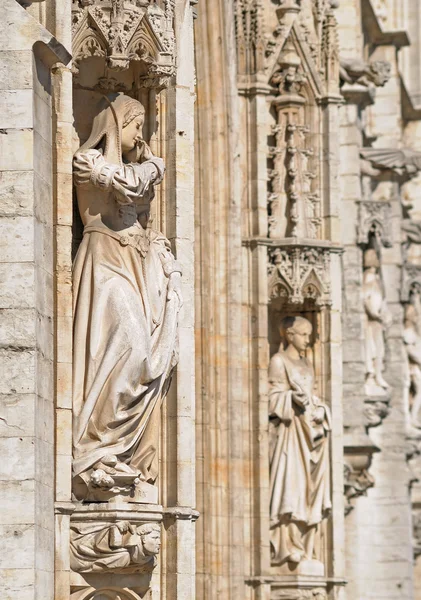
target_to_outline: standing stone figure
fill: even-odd
[[[281,323],[281,333],[285,341],[271,360],[269,369],[270,469],[270,511],[272,564],[283,564],[287,562],[295,566],[304,560],[313,561],[317,556],[315,542],[318,526],[331,508],[331,496],[329,446],[329,432],[332,428],[329,408],[314,394],[314,373],[311,363],[305,356],[312,332],[312,324],[303,317],[286,317]]]
[[[126,492],[133,496],[133,488],[140,483],[154,484],[157,476],[157,450],[160,406],[168,388],[172,370],[176,363],[177,318],[181,303],[181,271],[171,252],[169,241],[159,232],[150,227],[150,204],[154,196],[154,187],[162,181],[164,170],[163,160],[154,156],[142,137],[145,108],[137,101],[122,94],[109,98],[104,98],[88,139],[74,156],[74,180],[80,214],[84,225],[84,235],[74,263],[74,428],[73,432],[74,454],[73,462],[74,492],[78,498],[101,500],[100,491],[108,490],[111,495]]]
[[[387,306],[380,271],[380,263],[375,249],[367,249],[364,254],[363,296],[366,319],[365,335],[366,367],[366,381],[365,388],[366,394],[370,396],[385,395],[390,387],[383,377],[385,349],[384,332],[391,324],[392,318]]]
[[[407,353],[409,368],[411,401],[410,410],[410,419],[412,427],[421,428],[421,421],[420,417],[421,405],[421,305],[420,294],[413,295],[411,303],[407,305],[405,313],[405,326],[403,338]]]

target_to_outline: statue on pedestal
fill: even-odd
[[[281,330],[283,341],[278,352],[271,358],[269,370],[270,468],[270,512],[272,563],[281,565],[289,562],[289,567],[307,566],[313,574],[323,575],[323,566],[318,560],[316,537],[319,526],[331,508],[330,460],[329,455],[329,433],[331,429],[331,419],[329,407],[314,394],[314,374],[312,365],[304,354],[309,346],[313,327],[306,318],[298,317],[287,317],[282,321]]]
[[[74,263],[74,399],[73,461],[74,493],[77,499],[99,501],[126,494],[134,501],[157,501],[154,485],[158,472],[157,448],[161,404],[168,389],[173,368],[177,362],[177,320],[181,302],[181,270],[171,251],[170,243],[161,233],[150,226],[150,205],[154,195],[154,187],[162,181],[165,169],[162,159],[154,156],[141,135],[146,111],[139,102],[125,95],[104,98],[88,139],[74,156],[74,180],[80,214],[84,225],[84,235]]]
[[[392,324],[392,316],[388,309],[380,273],[380,262],[375,249],[367,249],[364,254],[363,297],[366,317],[365,338],[366,366],[366,376],[365,391],[368,396],[380,396],[388,394],[389,385],[383,377],[385,349],[384,336],[385,330]]]

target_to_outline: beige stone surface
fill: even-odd
[[[271,1],[174,0],[110,2],[58,0],[31,3],[2,0],[0,40],[0,458],[0,595],[2,599],[80,600],[87,596],[132,599],[333,600],[417,600],[421,598],[420,535],[420,452],[417,299],[421,287],[420,254],[421,11],[416,0]],[[163,157],[167,170],[152,205],[153,227],[168,238],[173,256],[182,264],[184,305],[179,314],[179,356],[169,392],[154,424],[159,472],[154,489],[155,508],[140,510],[136,502],[85,505],[86,516],[72,494],[73,363],[87,337],[81,334],[73,346],[73,261],[83,230],[73,203],[72,155],[88,136],[99,98],[120,90],[142,102],[146,113],[143,134],[155,156]],[[290,315],[299,315],[313,323],[313,337],[306,352],[314,370],[313,393],[330,408],[329,454],[331,513],[321,523],[316,555],[303,560],[295,576],[270,560],[270,479],[268,417],[270,385],[267,370],[280,345],[279,322]],[[162,545],[151,573],[75,573],[70,566],[70,533],[78,519],[98,530],[84,534],[92,548],[114,560],[114,551],[132,557],[135,530],[114,547],[110,532],[116,523],[161,522]],[[391,319],[373,319],[373,302],[386,307]],[[377,263],[368,282],[367,249],[376,251]],[[119,358],[111,352],[110,365]]]

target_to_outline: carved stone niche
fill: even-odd
[[[368,245],[370,241],[370,237],[374,236],[385,247],[391,247],[392,243],[391,226],[391,202],[368,200],[358,202],[359,207],[358,222],[358,244],[364,245]]]
[[[145,597],[150,587],[150,579],[157,562],[156,558],[160,550],[161,538],[162,507],[155,505],[143,505],[141,509],[134,512],[129,509],[99,503],[95,505],[82,505],[72,514],[70,532],[71,600],[137,600]]]
[[[73,67],[75,86],[100,91],[129,91],[136,87],[163,89],[175,71],[174,62],[175,41],[173,28],[174,8],[173,2],[165,2],[165,6],[161,8],[160,3],[151,3],[147,0],[72,0],[72,11]]]
[[[279,298],[289,304],[296,305],[303,304],[306,300],[314,302],[316,306],[325,306],[331,304],[331,277],[330,273],[331,261],[331,252],[338,252],[340,248],[292,243],[288,245],[269,248],[269,265],[268,269],[269,281],[269,299]]]
[[[352,431],[344,434],[344,481],[345,509],[345,515],[349,514],[353,510],[355,499],[363,495],[367,495],[367,490],[375,485],[375,481],[373,477],[369,472],[373,454],[381,450],[373,444],[368,435],[362,432]]]

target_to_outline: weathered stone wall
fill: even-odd
[[[52,598],[54,594],[54,490],[55,432],[54,409],[54,313],[53,158],[53,136],[51,64],[61,59],[48,46],[52,36],[17,3],[8,1],[1,4],[0,20],[8,25],[1,39],[1,80],[0,103],[2,116],[0,141],[1,229],[1,305],[0,318],[2,366],[1,375],[1,443],[2,550],[0,562],[2,596],[9,598]]]

